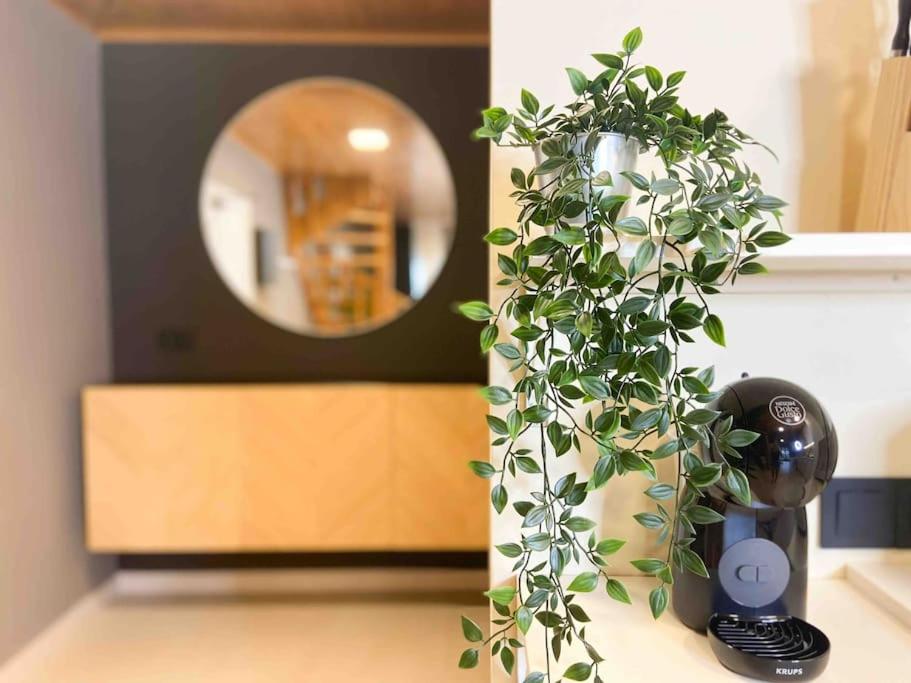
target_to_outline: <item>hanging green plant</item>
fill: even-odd
[[[475,136],[501,145],[533,147],[538,163],[529,173],[516,167],[511,172],[518,226],[493,229],[485,239],[497,248],[502,304],[472,301],[459,305],[461,314],[485,324],[480,336],[481,351],[499,353],[520,378],[512,387],[488,386],[482,393],[499,410],[487,417],[496,454],[492,460],[469,463],[477,475],[492,480],[491,502],[498,515],[509,507],[518,514],[515,539],[497,546],[498,553],[515,560],[516,587],[496,588],[486,593],[499,616],[490,635],[464,617],[463,634],[473,644],[461,655],[460,667],[476,667],[480,648],[488,646],[509,673],[531,628],[545,628],[549,670],[529,673],[524,683],[602,680],[603,659],[586,637],[587,614],[573,597],[602,588],[613,600],[631,602],[627,589],[608,561],[625,541],[595,535],[596,523],[574,512],[590,492],[608,485],[612,478],[630,474],[650,480],[637,522],[656,533],[659,554],[631,562],[639,571],[656,579],[648,601],[655,619],[666,609],[675,571],[707,576],[706,567],[689,547],[697,524],[713,524],[723,518],[698,502],[706,487],[720,486],[748,505],[749,488],[743,472],[729,464],[757,434],[729,428],[732,421],[705,407],[712,399],[713,368],[684,367],[678,358],[681,347],[701,334],[724,346],[724,325],[710,307],[710,298],[739,277],[766,272],[757,260],[760,248],[783,244],[790,238],[765,220],[779,218],[784,201],[763,192],[759,178],[742,159],[743,146],[757,144],[718,110],[704,116],[692,114],[678,102],[677,91],[685,72],[668,73],[632,62],[643,35],[638,27],[625,35],[622,51],[592,55],[604,68],[592,79],[574,67],[566,70],[575,98],[562,110],[542,106],[532,93],[522,90],[521,107],[511,113],[498,107],[486,110]],[[552,460],[589,442],[599,455],[590,476],[582,471],[553,478]],[[616,168],[629,144],[636,154],[657,158],[664,173],[647,177],[629,168]],[[583,644],[589,660],[557,666],[563,645],[576,640]],[[676,458],[676,475],[671,482],[658,481],[655,460]],[[513,500],[509,484],[518,476],[532,481],[531,496]],[[715,447],[725,456],[725,463],[703,462],[698,446]]]

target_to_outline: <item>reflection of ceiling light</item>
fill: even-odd
[[[369,152],[378,151],[382,151],[388,148],[390,143],[389,136],[384,130],[376,128],[356,128],[349,131],[348,136],[349,143],[355,150]]]

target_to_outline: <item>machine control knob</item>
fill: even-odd
[[[741,605],[752,608],[761,607],[772,603],[780,597],[787,587],[790,576],[790,564],[786,554],[779,546],[768,540],[760,538],[751,538],[739,541],[726,550],[721,557],[718,567],[719,580],[723,589],[732,600]]]

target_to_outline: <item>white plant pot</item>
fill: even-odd
[[[619,133],[598,133],[598,141],[592,154],[592,173],[594,177],[606,170],[611,176],[613,186],[594,188],[598,194],[603,193],[629,195],[632,191],[632,184],[619,173],[624,171],[631,172],[636,170],[636,161],[639,157],[639,142],[633,138],[629,138]],[[586,136],[580,135],[572,143],[573,154],[582,155]],[[548,173],[538,176],[538,187],[542,189],[555,179],[555,173]],[[540,145],[534,145],[535,164],[540,166],[546,159]]]

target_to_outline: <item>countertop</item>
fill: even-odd
[[[911,616],[911,605],[888,608],[878,603],[883,594],[911,596],[911,566],[865,571],[859,584],[850,578],[815,580],[809,584],[808,621],[821,629],[829,637],[832,646],[828,667],[818,681],[845,683],[872,681],[879,683],[900,683],[911,681],[911,628],[902,619],[903,608]],[[648,609],[647,596],[654,583],[650,578],[624,578],[634,603],[630,606],[614,602],[602,591],[580,595],[577,599],[592,618],[586,636],[607,661],[602,666],[602,677],[606,680],[634,683],[640,681],[697,681],[707,683],[715,681],[750,680],[726,670],[713,655],[706,637],[684,626],[674,615],[671,609],[655,624]],[[527,646],[528,671],[544,670],[545,654],[542,639],[537,638]],[[573,656],[577,649],[564,652],[557,668],[558,675],[574,662],[586,658]],[[883,578],[888,584],[877,583],[877,575]],[[861,585],[863,581],[873,581],[873,585]],[[521,671],[518,680],[523,681],[524,675]]]

